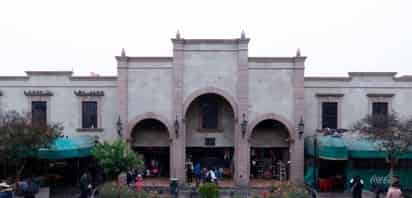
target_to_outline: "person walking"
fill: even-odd
[[[28,188],[24,189],[23,190],[24,194],[24,198],[35,198],[35,196],[39,191],[39,187],[34,181],[33,183],[32,177],[28,177],[26,181],[26,187]]]
[[[188,183],[192,183],[193,179],[193,174],[194,168],[193,163],[189,157],[186,163],[186,174],[188,181]]]
[[[80,192],[81,190],[80,198],[88,198],[90,196],[91,192],[91,180],[89,174],[86,172],[84,172],[82,176],[80,178]]]
[[[402,198],[402,191],[401,193],[399,178],[396,176],[395,175],[392,179],[391,185],[388,190],[386,197],[387,198]]]
[[[356,176],[350,180],[352,195],[353,198],[362,198],[362,193],[364,181],[362,180],[360,176]]]
[[[196,186],[197,187],[198,187],[201,180],[201,166],[199,162],[197,162],[196,164],[195,162],[194,168],[193,172],[194,171]]]
[[[138,192],[142,191],[143,179],[141,175],[140,174],[137,176],[136,183],[136,187],[137,191],[140,191]]]

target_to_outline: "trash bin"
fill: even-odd
[[[178,194],[178,178],[171,178],[170,181],[170,192],[172,196],[173,194],[176,198]]]

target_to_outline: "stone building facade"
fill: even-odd
[[[33,101],[45,101],[47,105],[47,121],[62,122],[66,136],[89,135],[97,136],[102,140],[110,141],[119,138],[124,138],[133,147],[144,152],[164,153],[168,158],[168,169],[165,175],[185,181],[185,162],[188,156],[195,157],[200,152],[214,152],[221,148],[226,152],[232,152],[233,158],[231,165],[233,179],[238,186],[245,186],[249,184],[251,172],[251,160],[254,150],[274,148],[279,152],[280,158],[288,164],[289,179],[302,183],[304,168],[304,136],[313,134],[317,129],[322,128],[322,102],[337,102],[337,128],[344,128],[371,112],[373,102],[387,102],[391,110],[397,111],[403,116],[412,116],[409,100],[412,95],[412,77],[406,76],[396,77],[394,73],[349,73],[349,77],[304,77],[305,61],[306,57],[300,55],[299,50],[293,57],[249,57],[248,52],[249,39],[243,35],[238,39],[184,39],[177,35],[172,40],[174,54],[170,57],[141,57],[127,56],[124,50],[120,56],[116,56],[118,76],[91,76],[85,77],[73,76],[72,72],[40,71],[26,72],[28,76],[0,76],[0,110],[31,111]],[[96,110],[96,119],[90,127],[84,127],[85,105],[87,101],[94,102]],[[119,135],[115,124],[120,119],[124,126]],[[205,112],[213,112],[216,116],[212,119],[203,116]],[[303,131],[299,130],[300,121],[304,121],[305,127]],[[216,112],[211,111],[209,106],[215,106]]]

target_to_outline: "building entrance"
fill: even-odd
[[[199,163],[202,170],[203,169],[208,169],[206,170],[214,169],[218,174],[221,178],[232,178],[234,173],[234,168],[233,159],[234,151],[233,147],[208,148],[204,147],[186,147],[186,154],[187,158],[192,160],[193,164]]]
[[[155,119],[144,119],[136,124],[132,132],[132,140],[131,145],[134,151],[142,155],[144,162],[144,166],[141,171],[143,174],[143,176],[150,177],[170,177],[170,148],[169,133],[167,127],[161,122]]]
[[[170,173],[170,167],[169,160],[170,162],[169,155],[170,157],[169,147],[134,147],[133,150],[143,156],[144,162],[144,175],[148,177],[169,177]]]

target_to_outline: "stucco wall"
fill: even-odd
[[[285,69],[287,70],[275,70],[267,69],[269,70],[259,69],[249,69],[249,98],[250,102],[249,115],[249,120],[252,120],[260,114],[270,113],[274,113],[283,117],[289,120],[293,123],[294,110],[293,89],[293,85],[292,80],[293,70]]]
[[[172,78],[171,69],[132,69],[128,71],[128,116],[129,120],[137,116],[148,112],[152,112],[166,117],[170,119],[172,108]]]
[[[200,89],[208,87],[215,87],[223,90],[230,94],[234,97],[236,93],[236,83],[237,61],[237,52],[235,51],[184,51],[184,67],[183,94],[184,100],[192,93]]]
[[[358,121],[371,112],[370,101],[372,97],[368,97],[367,94],[393,94],[393,97],[386,97],[382,100],[388,100],[390,109],[396,112],[402,118],[412,117],[412,110],[410,100],[412,96],[412,81],[399,80],[390,74],[378,76],[373,74],[366,73],[362,75],[355,73],[348,77],[333,79],[311,78],[306,78],[305,83],[305,129],[306,135],[310,135],[314,133],[315,130],[321,128],[320,123],[321,111],[319,97],[315,94],[343,94],[340,100],[341,110],[338,114],[341,124],[340,128],[344,128],[349,129],[353,126],[354,122]]]
[[[265,148],[270,147],[284,148],[288,147],[288,143],[289,133],[283,129],[260,129],[258,130],[254,130],[251,136],[251,146],[254,147],[261,147]]]
[[[34,90],[52,91],[53,95],[47,97],[43,96],[40,98],[48,101],[47,112],[48,121],[62,123],[64,130],[64,135],[69,136],[89,135],[98,136],[102,139],[107,140],[118,138],[115,126],[117,119],[117,110],[116,83],[115,78],[108,80],[97,80],[92,78],[81,79],[67,75],[31,75],[25,79],[17,80],[0,80],[0,89],[2,92],[0,109],[3,111],[14,110],[21,112],[31,112],[30,96],[25,96],[23,91]],[[81,127],[81,103],[80,98],[73,93],[78,90],[87,91],[103,91],[105,95],[100,97],[100,127],[104,131],[86,132],[76,130]]]

